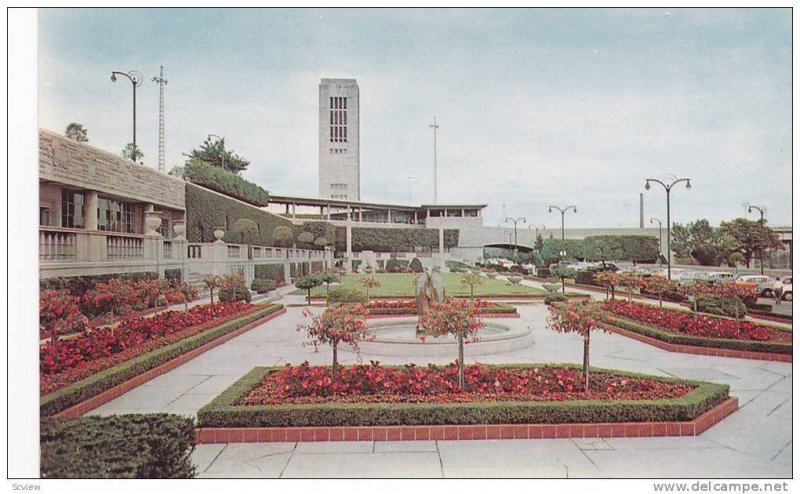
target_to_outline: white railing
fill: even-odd
[[[227,245],[227,257],[230,259],[239,259],[240,257],[240,246],[236,245]]]
[[[202,244],[187,244],[187,259],[200,259],[203,257],[202,254],[203,247]]]
[[[57,230],[46,230],[40,229],[39,238],[39,256],[40,260],[49,261],[72,260],[77,259],[77,233]]]
[[[106,253],[108,259],[144,259],[144,243],[142,237],[122,236],[110,235],[106,237]]]
[[[163,254],[165,259],[173,259],[173,246],[171,241],[164,241],[163,244]]]

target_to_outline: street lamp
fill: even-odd
[[[221,166],[224,170],[225,169],[224,162],[225,155],[224,150],[224,138],[220,137],[215,134],[208,134],[208,136],[207,137],[210,141],[211,137],[215,137],[220,145]]]
[[[671,280],[671,263],[670,230],[671,226],[670,221],[670,193],[672,188],[677,184],[682,182],[686,182],[686,190],[691,189],[690,178],[676,178],[669,184],[667,184],[661,180],[648,178],[646,180],[645,189],[649,191],[651,182],[659,184],[665,188],[667,200],[667,213],[666,217],[667,225],[667,250],[668,272],[667,280]]]
[[[553,209],[558,210],[561,214],[561,236],[563,252],[562,256],[566,256],[565,234],[564,219],[565,213],[572,209],[577,214],[577,208],[573,205],[568,206],[563,208],[557,206],[551,205],[548,208],[548,212],[551,213]]]
[[[659,225],[659,264],[661,264],[660,261],[661,254],[662,236],[662,222],[660,219],[656,218],[650,218],[649,221],[651,225],[653,222],[657,222]]]
[[[747,212],[751,214],[753,209],[759,211],[760,215],[760,222],[761,232],[763,235],[764,221],[765,207],[761,206],[751,205],[748,203],[743,204],[747,207]],[[763,246],[759,249],[760,267],[760,274],[763,275],[764,273],[763,250]]]
[[[506,217],[505,222],[513,222],[514,226],[514,262],[518,264],[518,254],[517,231],[517,224],[519,221],[526,222],[526,217],[520,217],[515,219],[510,217]]]
[[[115,76],[120,75],[128,78],[132,84],[133,94],[133,150],[131,158],[135,163],[138,152],[136,141],[136,88],[142,84],[143,79],[142,74],[137,71],[131,71],[126,73],[117,71],[112,71],[111,76],[111,81],[116,83],[117,77]]]

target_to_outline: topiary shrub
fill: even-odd
[[[565,302],[569,300],[569,297],[565,294],[560,293],[556,292],[552,292],[545,295],[544,300],[545,305],[552,305],[550,304],[561,302]],[[556,285],[556,289],[559,289],[558,285]]]
[[[747,306],[742,302],[716,296],[699,296],[696,303],[697,311],[715,315],[719,315],[729,317],[736,317],[736,303],[739,307],[738,316],[742,317],[747,314]]]
[[[357,289],[347,288],[334,288],[329,290],[328,295],[328,304],[351,303],[360,303],[364,304],[367,303],[367,294]]]
[[[414,257],[411,261],[409,265],[410,270],[415,273],[422,273],[424,270],[421,261],[418,257]]]
[[[296,280],[295,285],[297,288],[307,290],[307,301],[310,306],[311,300],[311,290],[323,284],[323,281],[317,276],[310,275],[308,276],[304,276]]]
[[[471,268],[471,266],[463,262],[455,260],[449,260],[445,262],[445,266],[452,272],[458,273],[460,272],[464,272]]]
[[[387,273],[392,273],[405,272],[409,266],[409,261],[404,260],[395,258],[391,258],[386,261],[385,268]]]
[[[543,283],[542,286],[545,290],[551,293],[555,293],[556,292],[561,288],[560,284],[552,283]]]
[[[196,472],[190,458],[195,444],[194,419],[168,414],[131,414],[106,417],[89,416],[72,419],[43,419],[40,424],[41,478],[193,478]]]

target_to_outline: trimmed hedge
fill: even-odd
[[[49,278],[40,280],[40,290],[52,289],[57,290],[68,289],[73,296],[81,297],[96,283],[103,283],[107,282],[111,279],[116,279],[133,282],[144,280],[153,280],[159,277],[157,272],[140,272],[136,273],[112,274]]]
[[[40,426],[41,478],[194,478],[196,471],[190,457],[195,445],[193,419],[169,414],[131,414],[127,415],[104,417],[84,417],[73,419],[43,419]]]
[[[273,304],[265,308],[224,323],[213,329],[197,334],[122,363],[97,373],[87,378],[40,397],[40,416],[50,416],[88,399],[119,384],[218,338],[247,325],[252,322],[281,310],[283,306],[279,304]]]
[[[271,246],[275,245],[272,235],[277,226],[292,226],[291,221],[248,204],[226,197],[193,184],[187,182],[185,191],[186,213],[186,237],[192,242],[211,242],[215,240],[213,234],[215,227],[222,226],[228,224],[229,228],[225,233],[223,240],[230,243],[242,243],[242,236],[245,243],[263,246]],[[258,225],[258,232],[234,232],[229,229],[237,220],[243,218],[250,219]]]
[[[418,248],[438,248],[439,242],[438,229],[402,228],[382,228],[352,227],[352,249],[357,252],[368,250],[379,252],[411,252]],[[444,244],[446,248],[458,247],[459,229],[444,229]],[[337,227],[335,241],[335,246],[338,251],[342,252],[346,251],[346,227]]]
[[[386,261],[385,265],[385,269],[387,273],[393,273],[404,272],[409,269],[409,261],[403,259],[391,258]]]
[[[365,304],[367,301],[367,294],[357,289],[339,288],[334,288],[329,290],[327,297],[328,303],[360,303]]]
[[[276,281],[269,279],[264,279],[254,278],[251,284],[251,290],[255,291],[259,294],[267,293],[268,291],[275,290],[277,286]]]
[[[565,302],[569,300],[569,296],[563,293],[557,292],[552,292],[547,294],[544,298],[544,302],[546,305],[550,305],[554,303]]]
[[[283,264],[262,264],[254,266],[254,279],[272,280],[279,284],[285,283]]]
[[[792,354],[792,345],[784,343],[761,342],[757,341],[707,338],[688,335],[680,335],[657,328],[645,325],[626,319],[615,317],[610,317],[611,324],[667,343],[703,347],[759,352],[763,352],[783,354]]]
[[[696,302],[697,312],[701,312],[721,316],[732,318],[736,316],[736,307],[738,304],[738,314],[741,319],[748,313],[747,306],[742,302],[716,296],[699,296]],[[694,307],[695,303],[690,306]]]
[[[211,165],[198,160],[189,160],[184,167],[184,177],[197,184],[256,206],[262,207],[269,205],[269,193],[261,187],[244,179],[236,174],[220,167]]]
[[[573,401],[446,403],[326,403],[303,405],[283,405],[237,406],[233,405],[260,383],[267,374],[277,371],[281,367],[257,367],[197,412],[198,426],[203,427],[290,427],[479,424],[632,422],[675,421],[690,420],[728,398],[729,385],[637,374],[615,370],[597,369],[592,371],[624,376],[641,377],[664,382],[692,384],[698,387],[680,398],[663,400]],[[513,367],[534,367],[538,364],[514,364]]]

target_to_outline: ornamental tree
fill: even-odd
[[[419,325],[438,335],[454,335],[458,340],[459,349],[458,358],[458,384],[460,389],[464,390],[464,347],[465,341],[470,342],[477,340],[477,332],[484,326],[480,316],[481,300],[469,300],[450,298],[441,303],[432,303],[431,308],[419,315]],[[420,337],[424,341],[424,335]]]
[[[737,337],[739,334],[739,326],[740,318],[739,305],[748,299],[755,299],[758,293],[757,285],[753,283],[738,283],[729,281],[716,284],[711,286],[710,291],[715,294],[724,299],[730,299],[734,301],[735,315],[735,326]]]
[[[331,283],[338,283],[340,280],[338,274],[332,271],[328,271],[322,273],[317,276],[321,283],[324,283],[326,287],[326,297],[329,293],[329,287]]]
[[[318,276],[308,275],[300,278],[295,282],[295,286],[300,289],[304,289],[307,290],[307,302],[309,306],[311,303],[311,290],[321,285],[323,282]]]
[[[632,302],[632,292],[635,290],[639,290],[643,285],[643,278],[633,273],[622,273],[618,275],[619,279],[618,284],[627,291],[628,295],[628,299],[629,303]]]
[[[555,306],[551,304],[548,319],[548,327],[559,332],[576,332],[583,336],[583,368],[585,383],[585,392],[589,392],[590,385],[589,377],[590,369],[589,359],[590,335],[593,330],[601,329],[607,331],[598,325],[606,315],[598,304],[588,301],[576,301]]]
[[[616,272],[610,271],[603,271],[603,272],[596,274],[594,278],[600,285],[605,287],[607,291],[607,299],[609,290],[610,291],[611,299],[615,299],[615,290],[617,285],[618,287],[620,280],[619,276]]]
[[[470,299],[474,298],[474,290],[475,286],[482,284],[482,280],[483,278],[479,272],[472,270],[463,273],[460,277],[460,284],[463,286],[469,286],[470,290]]]
[[[185,312],[188,312],[188,303],[196,299],[198,294],[198,290],[194,286],[184,282],[169,290],[168,290],[165,296],[168,303],[172,304],[183,303]]]
[[[214,304],[214,290],[220,286],[221,282],[221,277],[214,275],[206,275],[202,280],[205,286],[210,292],[210,298],[211,304]]]
[[[659,308],[663,308],[663,296],[668,293],[675,291],[677,287],[676,283],[659,276],[652,276],[647,278],[643,278],[641,287],[649,293],[656,294],[659,300]]]
[[[364,341],[370,341],[375,337],[368,332],[366,321],[367,308],[360,304],[342,304],[327,307],[323,313],[313,317],[311,323],[307,325],[298,325],[297,330],[306,332],[309,342],[303,344],[313,346],[316,353],[321,345],[331,345],[333,350],[332,373],[332,378],[335,382],[338,373],[338,344],[344,343],[350,346],[354,351],[358,352],[360,343]],[[304,315],[310,315],[307,311]]]
[[[688,298],[691,297],[692,301],[692,307],[695,320],[698,318],[698,307],[697,305],[699,297],[704,294],[709,293],[712,288],[709,284],[704,282],[695,280],[685,285],[681,285],[680,289],[683,295]]]
[[[372,276],[366,276],[359,279],[358,281],[361,285],[365,287],[367,298],[367,303],[369,303],[369,292],[370,288],[380,287],[381,285],[380,281],[376,278]]]
[[[551,270],[551,273],[555,276],[561,279],[562,289],[562,293],[565,293],[565,289],[564,278],[574,278],[576,274],[575,270],[571,268],[558,267]]]

